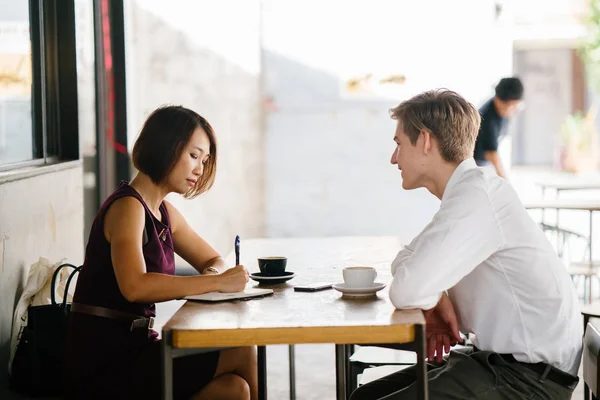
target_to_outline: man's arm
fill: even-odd
[[[482,119],[478,136],[478,141],[481,141],[481,146],[484,152],[484,158],[493,165],[496,171],[499,176],[505,178],[505,173],[498,151],[499,143],[498,139],[499,135],[498,126],[485,119]]]
[[[484,156],[486,160],[492,164],[495,168],[498,175],[503,178],[506,178],[505,172],[498,151],[494,150],[495,151],[485,151]]]
[[[451,288],[478,265],[500,248],[503,242],[502,235],[492,211],[488,195],[483,189],[466,187],[455,190],[456,195],[452,198],[446,199],[430,224],[403,250],[399,253],[391,266],[394,276],[390,289],[390,298],[394,306],[399,309],[420,308],[426,310],[433,308],[440,300],[443,292]]]

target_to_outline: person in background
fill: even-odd
[[[156,303],[208,292],[241,292],[249,280],[245,266],[238,265],[228,269],[222,257],[190,227],[181,213],[164,198],[170,193],[178,193],[192,199],[209,189],[215,180],[217,148],[214,132],[207,120],[192,110],[178,106],[166,106],[157,109],[147,119],[135,144],[132,155],[134,165],[139,172],[130,183],[122,182],[100,207],[92,226],[71,309],[68,331],[65,372],[65,396],[70,399],[162,399],[161,345],[157,332],[152,329]],[[257,360],[255,347],[245,347],[175,358],[173,362],[173,399],[231,399],[256,400],[258,396]],[[175,276],[175,252],[201,273],[195,276]]]
[[[495,96],[486,102],[479,110],[481,117],[481,123],[474,150],[474,159],[478,166],[493,166],[499,176],[505,178],[506,174],[500,157],[498,153],[498,147],[501,140],[506,134],[508,119],[512,117],[518,111],[522,101],[524,90],[523,85],[519,78],[515,77],[502,78],[495,88]]]

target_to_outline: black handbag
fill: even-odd
[[[28,307],[28,319],[27,324],[21,332],[12,365],[11,373],[9,377],[10,389],[32,396],[44,396],[61,394],[63,390],[63,376],[66,344],[68,316],[71,306],[67,301],[67,297],[69,286],[73,277],[82,268],[69,264],[62,264],[54,272],[51,285],[51,304],[47,305]],[[55,288],[61,269],[69,266],[74,269],[69,275],[61,303],[56,303]]]

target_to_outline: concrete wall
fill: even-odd
[[[388,109],[415,94],[427,89],[445,87],[458,91],[478,106],[493,94],[493,87],[500,78],[512,73],[512,45],[506,16],[497,10],[494,1],[464,0],[450,2],[439,0],[404,2],[382,0],[344,3],[342,8],[338,2],[265,0],[263,10],[263,53],[264,95],[268,101],[266,135],[266,189],[265,193],[267,234],[272,236],[365,235],[400,235],[409,239],[424,227],[438,207],[438,201],[423,190],[409,192],[402,190],[400,172],[388,163],[394,146],[392,139],[396,123],[389,118]],[[399,75],[405,76],[405,83],[394,88],[379,87],[360,93],[348,91],[346,84],[348,78],[371,72],[374,76]]]
[[[195,201],[173,200],[189,220],[193,227],[222,253],[229,253],[233,236],[305,236],[355,234],[399,234],[398,225],[409,236],[417,233],[428,221],[438,205],[425,191],[403,192],[398,171],[389,165],[394,125],[386,111],[408,96],[429,88],[446,86],[460,92],[478,105],[491,95],[495,82],[512,70],[512,49],[504,15],[498,12],[493,1],[461,0],[459,5],[437,0],[407,3],[394,1],[352,2],[338,8],[337,2],[301,1],[229,1],[214,3],[179,0],[166,3],[154,0],[126,2],[130,148],[145,117],[158,105],[166,103],[182,104],[203,114],[215,127],[220,143],[220,162],[215,188]],[[405,74],[406,84],[393,93],[356,96],[343,90],[347,77],[366,72]],[[263,125],[263,99],[267,112]]]
[[[525,89],[524,100],[527,108],[517,117],[513,138],[513,153],[515,164],[553,166],[558,165],[558,152],[560,145],[560,129],[566,118],[572,111],[572,50],[568,48],[561,49],[550,49],[522,50],[515,53],[515,72],[522,78]]]
[[[130,149],[148,113],[160,105],[167,103],[183,105],[196,111],[208,119],[215,129],[219,145],[219,160],[216,183],[212,190],[196,199],[186,201],[177,196],[171,199],[201,236],[222,253],[230,252],[236,234],[246,237],[263,235],[262,177],[263,173],[262,119],[260,99],[259,1],[232,1],[202,2],[178,0],[166,2],[154,0],[126,2],[127,65]]]
[[[82,170],[79,161],[53,167],[46,167],[46,174],[15,180],[13,172],[0,173],[0,357],[0,398],[8,398],[6,376],[13,311],[27,278],[30,265],[38,260],[40,256],[56,261],[65,258],[75,264],[83,263],[83,221]]]

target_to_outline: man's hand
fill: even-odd
[[[437,305],[433,308],[423,312],[426,320],[427,344],[427,359],[431,361],[435,359],[439,363],[441,363],[444,352],[449,352],[450,347],[463,342],[458,327],[457,318],[452,304],[448,296],[444,293]]]

